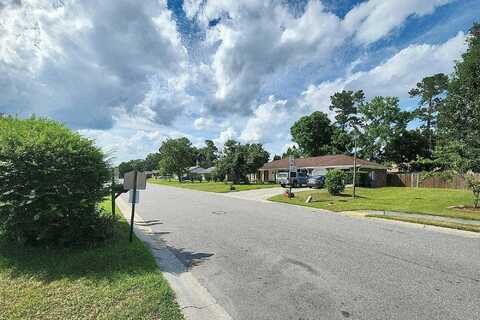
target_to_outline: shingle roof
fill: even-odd
[[[195,174],[208,174],[212,173],[215,169],[215,167],[205,168],[207,169],[198,166],[194,166],[189,168],[189,172]]]
[[[315,167],[325,167],[348,166],[353,166],[353,157],[346,155],[328,155],[324,156],[321,156],[305,158],[301,158],[295,159],[295,163],[296,167],[302,168]],[[288,169],[288,159],[283,159],[279,160],[276,160],[265,164],[261,169]],[[357,166],[363,166],[374,167],[380,169],[386,169],[388,168],[377,163],[357,158]]]

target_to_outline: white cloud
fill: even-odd
[[[111,114],[114,108],[122,105],[131,110],[138,104],[145,104],[150,92],[154,90],[157,94],[150,94],[150,110],[157,115],[165,110],[165,101],[172,105],[177,105],[158,92],[163,88],[155,83],[171,82],[185,70],[186,50],[182,45],[170,12],[163,1],[143,1],[140,6],[125,0],[96,3],[77,1],[54,2],[43,0],[27,0],[18,3],[14,2],[1,9],[2,18],[0,22],[0,83],[4,84],[0,97],[0,111],[9,112],[12,105],[23,115],[34,114],[54,117],[74,127],[107,128],[113,124]],[[172,117],[156,117],[160,121],[171,122]],[[167,89],[163,94],[170,94]]]
[[[396,28],[402,25],[408,17],[414,15],[419,17],[430,14],[438,7],[446,4],[452,0],[404,0],[400,1],[396,0],[369,0],[358,5],[348,12],[342,24],[351,34],[355,34],[355,39],[358,43],[369,44],[381,39],[386,36]]]
[[[370,95],[393,95],[406,96],[409,89],[424,76],[438,72],[451,72],[454,61],[465,48],[463,33],[441,45],[414,44],[402,50],[376,67],[364,72],[346,72],[345,76],[316,85],[304,86],[307,81],[301,73],[313,65],[315,69],[332,65],[345,47],[354,48],[383,39],[402,26],[409,17],[420,17],[430,14],[448,0],[365,1],[355,7],[342,19],[327,11],[320,0],[310,0],[304,9],[292,13],[284,1],[232,0],[185,0],[182,5],[186,15],[200,25],[202,35],[188,51],[183,44],[187,35],[180,35],[172,12],[166,8],[166,0],[145,0],[138,3],[130,0],[80,1],[23,0],[3,2],[0,6],[0,112],[17,113],[22,116],[32,114],[55,118],[97,140],[103,146],[115,149],[117,158],[123,160],[140,157],[158,149],[160,142],[167,138],[185,135],[198,145],[207,136],[216,136],[215,141],[220,144],[231,138],[247,142],[263,142],[278,152],[290,138],[288,134],[291,125],[301,116],[317,110],[333,115],[328,108],[330,95],[342,89],[363,89]],[[298,78],[300,83],[284,92],[286,82],[293,83]],[[220,21],[214,27],[208,24],[213,20]]]
[[[266,102],[258,106],[255,110],[252,117],[249,118],[240,135],[240,140],[245,142],[266,143],[271,143],[280,140],[286,140],[288,135],[291,124],[301,115],[298,108],[288,104],[287,100],[276,100],[274,96],[270,96]]]
[[[407,98],[409,90],[414,87],[423,77],[438,73],[444,73],[448,74],[453,71],[454,61],[457,60],[466,49],[465,40],[465,36],[461,31],[458,35],[441,44],[437,45],[421,44],[411,45],[400,51],[381,64],[365,72],[358,72],[351,74],[344,78],[339,78],[333,81],[325,81],[316,86],[311,84],[303,94],[303,102],[309,104],[315,108],[328,113],[327,109],[330,104],[329,97],[336,92],[343,90],[358,90],[362,89],[368,97],[380,95],[385,96],[397,96],[401,98]]]
[[[198,130],[208,129],[212,127],[214,125],[214,121],[212,118],[206,117],[201,117],[194,120],[194,127]]]
[[[233,1],[209,1],[204,7],[202,13],[203,20],[207,21],[219,17],[226,17],[214,28],[206,28],[208,42],[217,48],[213,55],[211,65],[213,70],[216,85],[215,98],[216,109],[227,109],[231,112],[243,114],[250,114],[257,95],[264,83],[266,77],[280,71],[293,64],[304,65],[312,61],[322,61],[330,57],[333,50],[342,43],[344,36],[339,19],[331,13],[326,12],[320,1],[311,1],[307,6],[304,13],[299,17],[293,17],[286,7],[272,2],[250,1],[243,2]]]
[[[222,147],[225,142],[231,139],[237,139],[237,134],[236,130],[232,127],[229,127],[220,132],[220,134],[217,138],[212,141],[216,142],[214,143]]]

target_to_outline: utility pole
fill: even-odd
[[[354,200],[356,196],[356,167],[357,149],[357,140],[356,133],[354,133],[354,149],[353,168],[353,196]]]

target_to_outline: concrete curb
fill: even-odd
[[[166,245],[150,236],[154,231],[147,226],[141,226],[134,224],[134,231],[136,236],[141,240],[148,245],[149,249],[154,257],[163,274],[175,292],[177,301],[186,319],[191,320],[210,320],[214,319],[223,320],[232,320],[230,316],[216,301],[214,297],[210,295],[206,288],[201,285],[193,275],[173,253],[168,249]],[[131,207],[123,199],[119,197],[116,202],[126,220],[130,223],[130,213]],[[146,221],[136,212],[136,222]]]

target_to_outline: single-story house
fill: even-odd
[[[146,171],[144,172],[146,176],[146,178],[157,178],[159,175],[159,170],[153,170],[149,171]]]
[[[191,179],[206,180],[210,180],[215,170],[215,167],[205,168],[199,167],[201,166],[193,166],[195,167],[190,167],[188,170],[188,175]]]
[[[315,171],[326,171],[334,169],[338,169],[353,173],[353,157],[346,155],[327,155],[321,156],[295,159],[295,165],[298,171],[303,171],[310,175]],[[358,177],[357,184],[372,187],[381,187],[386,186],[387,167],[374,162],[357,158],[356,162]],[[289,165],[289,158],[272,161],[265,164],[260,168],[257,174],[257,180],[264,182],[276,182],[277,178],[277,173],[288,171]]]

